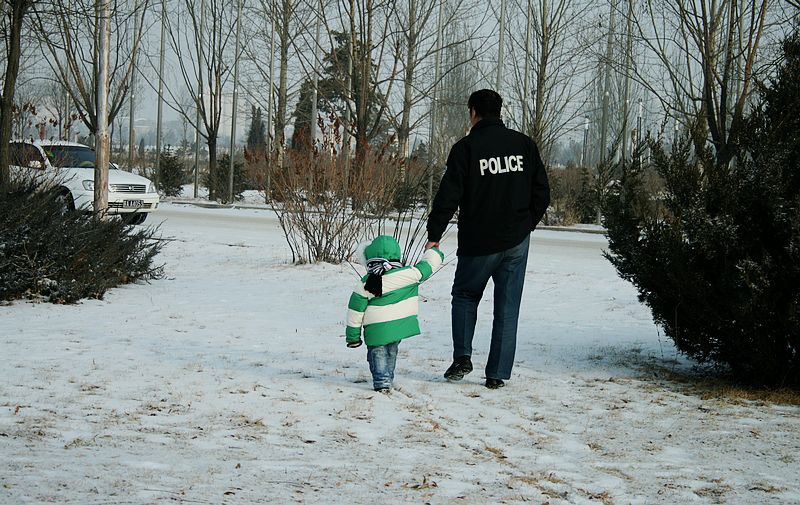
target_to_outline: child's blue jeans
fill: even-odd
[[[367,359],[373,378],[373,386],[375,390],[387,388],[391,388],[393,380],[397,353],[400,341],[380,346],[368,346]]]

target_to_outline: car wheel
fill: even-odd
[[[62,215],[67,213],[75,210],[74,200],[71,193],[67,190],[63,190],[57,195],[56,199],[59,205]]]
[[[137,212],[129,214],[123,215],[122,218],[126,224],[133,225],[140,225],[144,223],[147,217],[147,213],[142,213]]]

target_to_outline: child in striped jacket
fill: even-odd
[[[387,393],[392,385],[399,342],[406,338],[420,334],[418,318],[418,288],[420,283],[426,280],[441,267],[444,256],[442,252],[435,248],[427,250],[420,261],[413,266],[403,266],[400,261],[401,253],[399,244],[392,236],[381,235],[374,239],[363,251],[369,273],[363,278],[349,299],[346,335],[347,347],[358,348],[362,343],[361,335],[363,327],[364,339],[368,349],[367,358],[373,378],[373,386],[376,391]]]

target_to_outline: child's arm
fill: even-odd
[[[437,247],[432,247],[424,252],[422,259],[414,267],[419,271],[420,277],[419,282],[423,282],[432,276],[437,271],[441,268],[444,259],[444,255]]]
[[[359,284],[357,288],[352,293],[348,304],[348,308],[346,334],[346,338],[347,346],[353,348],[358,347],[362,344],[361,335],[364,313],[367,307],[369,298],[373,295],[365,290],[363,284]]]

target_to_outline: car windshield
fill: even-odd
[[[42,147],[47,156],[51,164],[55,167],[74,167],[95,168],[95,153],[93,149],[83,146],[68,146],[53,145]]]

